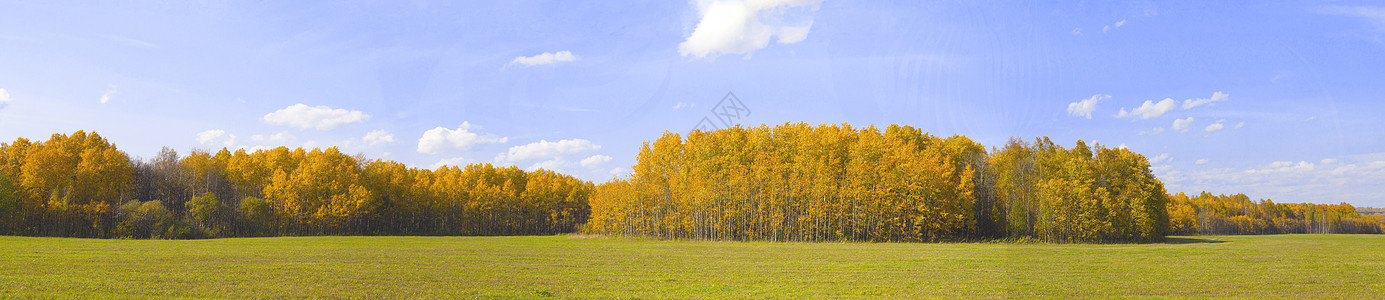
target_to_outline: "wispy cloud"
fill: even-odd
[[[155,49],[161,48],[160,45],[153,43],[141,40],[123,36],[115,35],[97,35],[100,37],[108,40],[113,41],[126,46],[142,48]]]
[[[554,53],[549,53],[547,52],[532,56],[522,56],[514,58],[507,66],[513,64],[519,64],[527,66],[547,65],[565,62],[570,62],[575,60],[578,58],[569,51],[561,51]]]
[[[1218,91],[1213,94],[1210,98],[1206,98],[1188,99],[1183,102],[1182,109],[1189,109],[1204,105],[1215,105],[1215,103],[1229,101],[1229,94]]]
[[[1157,103],[1151,100],[1147,100],[1141,106],[1129,111],[1123,108],[1118,113],[1115,117],[1118,118],[1133,117],[1139,117],[1143,119],[1148,119],[1160,116],[1176,108],[1177,106],[1172,98],[1167,98],[1158,102]]]
[[[1326,6],[1318,9],[1319,13],[1359,18],[1376,26],[1376,30],[1381,31],[1385,31],[1385,7],[1361,6]]]
[[[109,85],[108,88],[102,95],[99,99],[100,104],[107,104],[117,92],[115,85]]]

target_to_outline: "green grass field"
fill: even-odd
[[[899,297],[1132,296],[1377,297],[1385,293],[1385,236],[1355,235],[1179,236],[1164,244],[1105,245],[708,242],[560,236],[504,237],[297,237],[196,240],[102,240],[59,238],[0,237],[0,297],[28,298],[207,297],[450,298],[454,297],[583,298],[828,298],[874,296]]]

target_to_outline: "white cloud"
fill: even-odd
[[[376,130],[369,132],[364,136],[362,137],[362,141],[370,145],[394,143],[395,141],[394,135],[384,130]]]
[[[1105,33],[1115,28],[1118,28],[1124,25],[1127,21],[1123,19],[1123,20],[1115,22],[1113,28],[1112,25],[1107,25],[1103,27],[1102,32]]]
[[[1154,164],[1166,162],[1171,162],[1172,160],[1168,154],[1164,153],[1154,157],[1150,158],[1149,161],[1152,164]]]
[[[1151,100],[1147,100],[1140,106],[1128,112],[1123,107],[1115,117],[1117,118],[1132,117],[1138,116],[1143,119],[1148,119],[1160,116],[1167,112],[1176,108],[1177,106],[1174,100],[1170,98],[1167,98],[1156,103]]]
[[[463,167],[471,163],[472,161],[463,157],[455,157],[451,158],[446,158],[439,161],[430,166],[430,169],[437,169],[444,166],[452,166]]]
[[[346,124],[362,122],[370,119],[369,115],[359,111],[340,109],[333,109],[327,106],[309,106],[299,103],[265,115],[262,119],[269,124],[284,125],[301,129],[314,128],[320,130],[331,130]]]
[[[1321,163],[1325,165],[1330,164],[1336,163],[1339,160],[1332,158],[1329,158],[1321,160]]]
[[[812,24],[812,15],[822,0],[699,0],[696,4],[700,20],[686,40],[678,45],[680,55],[701,58],[714,58],[721,54],[748,54],[768,46],[771,39],[778,37],[777,42],[781,44],[791,44],[803,41],[807,36]]]
[[[1068,104],[1067,111],[1071,116],[1083,116],[1091,120],[1091,114],[1096,108],[1097,102],[1111,98],[1111,95],[1097,94],[1089,98]]]
[[[7,104],[11,102],[10,94],[3,88],[0,88],[0,104]]]
[[[1239,129],[1245,126],[1246,123],[1244,122],[1238,122],[1234,127],[1235,129]]]
[[[1268,167],[1259,169],[1249,169],[1244,172],[1249,173],[1266,173],[1289,172],[1300,172],[1311,171],[1315,169],[1315,165],[1313,163],[1309,163],[1305,161],[1301,161],[1296,164],[1291,161],[1277,161],[1270,164]]]
[[[1074,28],[1070,33],[1073,35],[1082,35],[1082,32],[1080,28]]]
[[[1161,127],[1157,127],[1150,130],[1144,131],[1139,132],[1139,135],[1156,135],[1161,133],[1165,131],[1165,129]]]
[[[1172,126],[1173,130],[1179,130],[1183,132],[1186,132],[1190,126],[1194,121],[1194,117],[1189,117],[1185,119],[1174,119]]]
[[[567,165],[567,162],[560,157],[557,157],[552,159],[536,163],[531,165],[524,170],[529,171],[534,171],[539,169],[543,169],[558,172],[562,172],[563,167]]]
[[[99,100],[101,104],[104,104],[109,102],[113,95],[117,93],[116,86],[114,85],[110,85],[100,98]]]
[[[570,51],[561,51],[554,53],[550,53],[546,52],[541,54],[526,57],[524,56],[517,57],[510,62],[510,64],[521,64],[526,66],[545,65],[563,62],[570,62],[576,60],[577,57],[573,55]]]
[[[584,139],[571,139],[569,140],[561,140],[557,142],[549,142],[545,140],[524,145],[511,147],[508,152],[499,154],[494,160],[498,163],[511,163],[540,158],[556,158],[562,155],[570,154],[600,149],[600,146]]]
[[[590,168],[598,166],[612,160],[612,157],[604,155],[595,155],[584,159],[579,162],[581,166]]]
[[[1198,106],[1207,105],[1214,105],[1218,102],[1224,102],[1229,100],[1229,94],[1218,91],[1213,94],[1210,98],[1187,99],[1183,102],[1182,109],[1190,109]]]
[[[280,144],[287,144],[294,139],[294,136],[286,132],[282,132],[267,136],[257,134],[251,136],[251,141],[256,142],[270,142]]]
[[[1311,116],[1307,118],[1306,117],[1305,121],[1313,121],[1317,119],[1316,116]]]
[[[204,145],[211,144],[221,144],[228,147],[236,143],[236,136],[220,129],[216,129],[214,130],[208,130],[198,133],[196,139],[199,143]]]
[[[696,107],[694,106],[696,105],[683,102],[679,102],[674,106],[671,108],[675,109],[690,108]]]
[[[1223,125],[1224,120],[1218,120],[1216,123],[1209,125],[1205,127],[1205,131],[1210,132],[1216,131],[1224,129],[1224,123]]]
[[[630,168],[614,168],[609,171],[611,177],[613,178],[622,176],[626,174],[630,173]]]
[[[792,44],[800,42],[806,39],[807,36],[811,27],[811,23],[803,26],[785,26],[780,28],[778,43],[783,44]]]
[[[1205,164],[1209,162],[1209,159],[1199,159],[1195,161],[1196,166],[1197,165],[1200,165]]]
[[[470,130],[480,130],[482,127],[469,124],[469,122],[464,122],[455,130],[439,127],[426,131],[419,140],[417,151],[418,153],[435,154],[445,150],[455,150],[466,151],[476,145],[483,144],[504,143],[509,140],[504,137],[500,137],[490,134],[481,135]]]

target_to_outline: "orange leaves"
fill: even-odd
[[[974,176],[968,167],[958,168],[940,147],[944,141],[908,126],[892,126],[883,134],[873,126],[859,129],[846,125],[811,125],[798,123],[775,126],[735,127],[709,132],[692,132],[685,141],[671,132],[641,148],[633,176],[601,184],[592,198],[592,216],[589,230],[596,233],[644,235],[700,239],[821,240],[933,240],[953,238],[972,230],[972,184],[959,182]]]

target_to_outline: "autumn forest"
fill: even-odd
[[[1184,234],[1375,233],[1385,232],[1385,218],[1378,214],[1363,214],[1349,204],[1277,203],[1241,195],[1168,194],[1143,155],[1124,148],[1110,148],[1078,141],[1070,149],[1042,137],[1031,141],[1016,139],[990,149],[964,136],[936,137],[911,126],[863,127],[790,123],[774,126],[736,127],[708,132],[668,133],[640,147],[633,174],[598,184],[551,171],[477,164],[429,169],[410,168],[401,163],[341,153],[337,148],[199,151],[181,155],[168,147],[149,160],[133,159],[94,131],[56,134],[43,141],[22,139],[0,144],[0,235],[175,239],[258,236],[351,235],[537,235],[580,232],[594,234],[646,236],[679,239],[797,241],[950,241],[1013,239],[1059,242],[1149,242]]]

